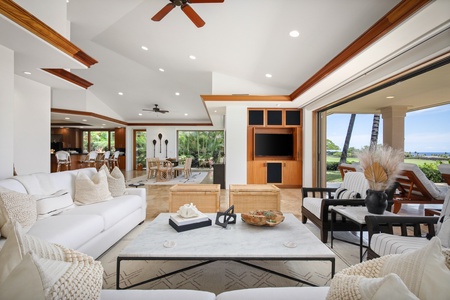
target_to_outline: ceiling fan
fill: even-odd
[[[190,7],[189,3],[193,4],[196,3],[223,3],[225,0],[170,0],[170,3],[165,6],[157,13],[151,18],[154,21],[159,21],[163,19],[171,10],[177,6],[180,6],[182,11],[186,14],[189,19],[199,28],[205,25],[205,23],[197,13]]]
[[[170,112],[167,110],[163,110],[159,108],[157,104],[154,105],[156,106],[151,109],[147,109],[145,108],[141,110],[146,111],[148,111],[157,113],[161,113],[164,114]]]

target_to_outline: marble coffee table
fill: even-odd
[[[120,275],[120,266],[122,261],[131,260],[188,260],[205,261],[199,264],[163,275],[169,275],[219,260],[231,260],[262,269],[247,262],[254,260],[281,260],[331,261],[331,277],[335,271],[335,254],[292,214],[285,214],[285,220],[280,224],[274,227],[261,227],[249,225],[242,221],[238,213],[236,224],[228,224],[226,229],[214,224],[217,214],[206,214],[212,221],[213,225],[182,232],[179,233],[169,225],[170,213],[161,213],[128,245],[122,251],[117,258],[117,267],[116,288],[121,289],[119,285]],[[269,270],[265,270],[275,274],[314,286],[314,284],[298,278],[294,278]],[[125,288],[130,288],[145,283],[160,279],[160,276],[145,281]]]

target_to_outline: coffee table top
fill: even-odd
[[[285,214],[285,220],[280,224],[274,227],[261,227],[249,225],[242,221],[238,213],[236,224],[229,224],[226,229],[214,224],[216,214],[206,214],[212,221],[214,225],[181,232],[179,233],[168,224],[171,213],[162,213],[141,232],[129,245],[125,247],[118,256],[122,258],[133,257],[147,257],[153,259],[159,258],[164,259],[216,259],[220,260],[235,259],[335,259],[335,254],[292,214]]]

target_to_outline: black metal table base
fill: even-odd
[[[215,262],[219,260],[224,260],[223,258],[213,259],[208,259],[208,260],[200,258],[190,259],[183,259],[182,261],[192,260],[201,261],[203,262],[194,265],[173,271],[150,279],[122,288],[120,286],[120,264],[122,260],[169,260],[166,258],[159,258],[157,259],[153,258],[131,257],[121,258],[123,257],[117,257],[116,290],[127,289],[135,287],[140,285],[158,280],[175,274],[195,268]],[[247,262],[251,259],[242,260],[230,259],[229,260],[249,266],[288,279],[304,284],[312,286],[318,286],[315,284],[299,278],[294,277],[272,270],[256,265]],[[307,259],[293,259],[257,259],[262,261],[273,260],[281,261],[288,260],[313,261],[331,261],[331,278],[335,277],[334,276],[335,270],[335,258]],[[174,260],[182,260],[178,259],[171,259]]]

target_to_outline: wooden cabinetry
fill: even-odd
[[[256,108],[248,110],[247,145],[247,183],[252,184],[264,184],[271,183],[281,187],[302,187],[302,133],[301,110],[295,109],[282,109]]]
[[[121,148],[125,148],[126,142],[126,133],[125,128],[116,128],[115,131],[115,147],[116,149]]]

